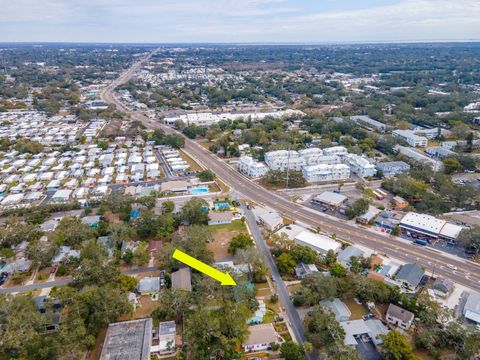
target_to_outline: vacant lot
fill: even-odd
[[[217,261],[226,259],[232,256],[227,250],[230,240],[235,236],[241,233],[248,233],[245,224],[240,220],[234,220],[231,224],[227,224],[210,226],[213,236],[213,241],[208,244],[208,249],[214,253],[214,259]]]

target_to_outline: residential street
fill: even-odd
[[[249,227],[255,240],[257,246],[264,254],[268,262],[273,281],[275,282],[278,295],[283,306],[287,314],[290,327],[294,331],[294,336],[299,343],[305,342],[305,339],[303,325],[298,313],[295,308],[292,302],[287,288],[280,275],[276,265],[262,235],[261,230],[257,224],[253,213],[242,203],[242,209],[245,215]],[[312,354],[308,359],[315,359]]]

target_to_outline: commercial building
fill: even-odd
[[[388,162],[378,163],[377,165],[377,169],[386,177],[392,177],[409,171],[411,166],[403,161],[391,161],[393,162]]]
[[[99,360],[129,359],[130,360],[150,360],[151,347],[152,341],[152,318],[148,318],[142,319],[115,323],[109,325]]]
[[[251,157],[247,156],[243,156],[239,159],[238,166],[238,170],[242,173],[252,178],[256,178],[263,177],[268,172],[268,168],[262,163],[255,160]]]
[[[273,211],[269,211],[267,210],[256,215],[257,221],[268,230],[273,232],[277,230],[283,226],[283,217],[280,216],[277,212]]]
[[[478,324],[480,324],[480,293],[478,292],[470,292],[470,293],[464,306],[462,313],[465,318],[469,320]]]
[[[412,131],[410,130],[394,130],[392,133],[393,137],[399,138],[400,139],[408,143],[410,146],[415,147],[426,147],[428,143],[428,139],[426,137],[417,135]]]
[[[326,206],[330,208],[335,209],[339,207],[345,203],[348,200],[347,197],[341,194],[329,191],[325,191],[325,192],[315,196],[311,199],[311,203],[317,205]]]
[[[318,164],[320,165],[304,166],[302,169],[302,174],[307,182],[312,182],[332,181],[345,180],[350,177],[350,169],[347,165],[343,164],[328,165],[324,164]]]
[[[294,239],[295,242],[300,245],[309,247],[314,250],[323,255],[327,255],[328,251],[332,251],[336,253],[341,249],[341,244],[333,239],[327,236],[319,234],[314,233],[308,230],[305,230],[296,235]]]
[[[402,231],[403,232],[410,236],[427,240],[432,241],[432,240],[441,239],[451,242],[455,241],[464,227],[453,224],[426,214],[421,214],[413,212],[408,212],[402,219],[399,225]]]

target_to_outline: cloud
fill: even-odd
[[[134,0],[0,0],[0,41],[28,41],[181,42],[280,42],[373,41],[457,39],[480,39],[480,1],[476,0],[353,0],[324,1],[322,10],[306,0]]]

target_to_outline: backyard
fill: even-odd
[[[214,257],[215,261],[224,260],[233,256],[227,252],[228,246],[231,239],[235,236],[241,233],[247,233],[246,225],[243,221],[239,220],[233,220],[230,224],[214,225],[210,226],[212,233],[213,241],[208,244],[208,249],[214,253]]]

